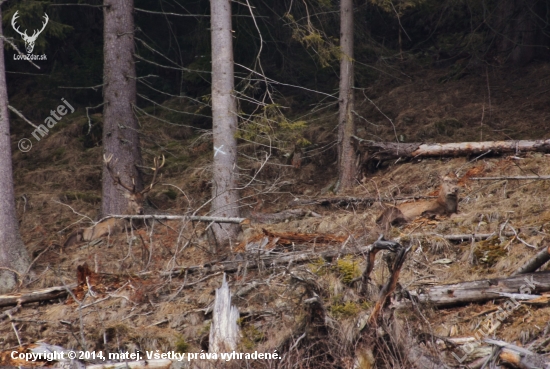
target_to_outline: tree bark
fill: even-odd
[[[354,23],[353,10],[353,0],[341,0],[340,5],[340,46],[341,50],[340,63],[339,108],[338,135],[338,192],[344,191],[350,188],[355,184],[356,176],[356,157],[355,150],[350,139],[355,134],[356,128],[353,114],[354,104],[354,70],[353,59],[354,55],[353,40],[353,27]]]
[[[469,142],[436,144],[412,143],[376,142],[364,140],[353,135],[352,139],[358,150],[366,160],[392,160],[400,158],[434,157],[449,156],[453,157],[460,156],[488,154],[502,154],[507,153],[518,154],[522,152],[539,152],[550,153],[550,139],[544,140],[517,140],[501,141]]]
[[[212,79],[213,144],[214,148],[212,187],[212,204],[211,211],[213,216],[224,217],[239,217],[237,182],[238,178],[237,159],[237,144],[235,136],[237,129],[237,114],[236,101],[233,94],[234,86],[234,68],[231,21],[231,0],[211,0]],[[236,237],[240,229],[239,225],[229,224],[214,224],[212,228],[216,244],[220,246],[226,244]]]
[[[137,192],[143,188],[141,176],[137,168],[142,163],[139,143],[138,126],[133,109],[136,102],[136,76],[134,58],[134,21],[133,16],[134,0],[104,0],[104,86],[103,90],[104,98],[103,152],[107,155],[113,155],[112,165],[114,172],[118,173],[122,182],[127,184],[134,183]],[[106,216],[110,214],[126,214],[128,210],[128,202],[123,188],[115,184],[111,178],[105,164],[103,168],[102,199],[102,215]]]
[[[22,274],[26,272],[30,262],[28,253],[19,233],[18,222],[16,217],[15,198],[13,182],[13,178],[8,103],[8,97],[5,74],[3,33],[1,23],[0,26],[0,226],[0,268],[8,268]],[[17,280],[16,274],[8,270],[0,269],[0,293],[4,293],[14,288]],[[0,9],[0,20],[2,14]]]

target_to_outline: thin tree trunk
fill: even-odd
[[[120,178],[123,183],[135,183],[136,190],[141,190],[143,186],[142,180],[136,165],[141,165],[141,154],[139,145],[138,126],[133,110],[133,106],[136,102],[136,76],[134,58],[134,25],[133,14],[134,4],[133,0],[104,0],[104,84],[103,141],[104,154],[113,155],[112,165],[115,172],[120,173]],[[123,214],[128,212],[128,202],[124,190],[112,181],[105,165],[103,171],[102,204],[102,213],[104,217],[110,214]]]
[[[502,0],[497,3],[495,11],[498,19],[496,26],[497,33],[496,37],[498,50],[506,60],[510,60],[514,64],[518,66],[523,66],[529,62],[535,57],[535,53],[537,42],[537,36],[539,32],[537,22],[537,11],[538,5],[536,0]]]
[[[351,137],[355,134],[355,123],[352,111],[354,108],[354,92],[353,39],[353,0],[341,0],[340,5],[341,20],[340,43],[341,48],[339,98],[338,157],[339,184],[337,188],[338,192],[344,191],[350,188],[354,185],[356,177],[356,157],[354,148],[351,141]]]
[[[11,148],[8,106],[8,98],[5,73],[3,37],[2,27],[0,23],[0,268],[8,268],[22,274],[26,272],[30,262],[28,254],[19,233],[16,213],[13,180]],[[4,293],[16,287],[17,277],[12,271],[0,269],[0,293]],[[0,10],[0,20],[2,15]]]
[[[235,136],[237,129],[236,101],[233,94],[234,86],[234,66],[232,42],[233,33],[231,27],[231,0],[211,0],[211,31],[212,53],[212,103],[213,125],[213,142],[214,148],[212,190],[212,215],[224,217],[239,217],[237,182],[238,178],[237,160],[237,144]],[[219,245],[225,244],[238,234],[240,226],[232,224],[214,224],[212,228],[215,238],[215,242]]]

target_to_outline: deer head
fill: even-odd
[[[34,48],[36,39],[45,28],[48,23],[49,19],[48,15],[45,12],[44,16],[45,22],[43,22],[42,30],[34,30],[32,36],[27,36],[27,29],[23,32],[19,31],[19,27],[16,24],[16,20],[18,17],[18,11],[16,11],[12,17],[11,24],[13,28],[17,33],[21,35],[25,43],[25,47],[28,54],[32,53]]]
[[[441,187],[440,191],[444,193],[446,197],[447,196],[456,197],[458,193],[459,190],[458,185],[458,179],[455,173],[451,172],[449,172],[449,173],[442,177],[441,186]]]
[[[445,205],[446,209],[449,213],[454,213],[457,211],[459,186],[458,185],[458,179],[454,172],[450,172],[441,178],[441,185],[438,200],[442,205]]]
[[[104,155],[103,159],[109,172],[115,183],[116,183],[128,191],[124,194],[128,201],[128,211],[135,214],[142,215],[144,214],[144,210],[143,206],[145,202],[145,196],[160,180],[160,176],[157,180],[157,175],[159,171],[165,164],[165,158],[163,154],[162,157],[155,157],[154,160],[153,174],[153,178],[150,185],[140,191],[136,191],[134,180],[132,178],[132,186],[128,186],[121,181],[119,173],[115,173],[111,165],[113,154],[110,155]]]

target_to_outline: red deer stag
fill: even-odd
[[[388,229],[391,225],[396,226],[408,223],[418,217],[422,216],[429,217],[437,215],[449,215],[457,212],[458,202],[458,179],[454,173],[450,172],[441,179],[442,180],[437,199],[429,201],[421,201],[404,203],[396,206],[391,206],[385,209],[376,220],[377,224]]]
[[[124,194],[128,201],[127,214],[144,215],[144,205],[146,201],[146,194],[161,180],[157,178],[158,171],[165,165],[165,156],[154,158],[153,177],[151,184],[141,191],[136,191],[134,182],[130,187],[121,181],[119,173],[115,174],[111,166],[112,155],[108,156],[104,155],[104,162],[110,174],[114,181],[126,190]],[[70,234],[64,244],[64,246],[70,246],[81,241],[91,241],[110,234],[118,233],[124,230],[130,225],[129,222],[123,219],[110,218],[91,227],[77,230]]]

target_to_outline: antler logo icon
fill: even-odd
[[[17,33],[21,35],[25,43],[25,47],[28,54],[32,53],[34,48],[36,39],[45,28],[48,23],[49,19],[48,15],[45,13],[44,17],[45,21],[40,31],[34,30],[32,36],[27,36],[27,29],[23,32],[19,31],[19,26],[16,25],[16,20],[18,17],[18,11],[16,11],[12,18],[11,23],[12,27]]]

